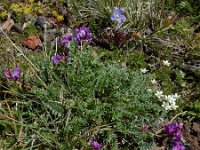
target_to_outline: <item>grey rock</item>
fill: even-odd
[[[47,18],[43,16],[39,16],[36,21],[35,24],[35,25],[41,27],[39,28],[45,29],[45,24],[47,29],[52,29],[53,27],[47,20]]]
[[[32,19],[33,15],[32,14],[28,14],[26,15],[25,16],[25,21],[28,21]]]
[[[53,41],[56,37],[54,33],[49,33],[48,35],[47,33],[46,40],[49,41]]]
[[[20,23],[16,23],[12,26],[11,30],[12,30],[18,33],[23,33],[23,28],[21,24]]]
[[[45,35],[44,33],[42,37],[41,35],[41,39],[44,41],[45,40],[48,42],[55,40],[55,39],[59,34],[57,30],[55,29],[50,29],[48,30],[47,31]]]

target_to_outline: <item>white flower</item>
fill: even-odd
[[[151,82],[152,84],[157,85],[157,81],[154,79],[152,79]]]
[[[175,99],[177,99],[181,97],[181,96],[176,93],[173,95]]]
[[[180,73],[183,79],[185,77],[185,73],[182,71],[180,71]]]
[[[170,66],[172,64],[167,60],[163,60],[163,64],[167,66]]]
[[[163,93],[163,91],[156,91],[155,96],[156,96],[160,99],[164,96]]]
[[[163,102],[162,107],[166,109],[164,110],[171,110],[171,106],[170,106],[169,102]]]
[[[176,101],[176,97],[175,99],[174,95],[165,95],[164,97],[166,101],[168,101],[170,103],[174,103]]]
[[[147,89],[147,91],[151,93],[152,91],[152,89]]]
[[[176,101],[179,97],[180,99],[180,95],[177,94],[177,93],[169,95],[165,95],[164,96],[163,91],[156,91],[155,96],[156,96],[160,99],[158,100],[162,100],[162,107],[166,108],[164,109],[168,111],[169,110],[177,110],[175,109],[179,106],[176,105]]]
[[[184,82],[182,83],[181,84],[182,87],[186,87],[186,82]]]
[[[167,110],[174,110],[179,106],[176,105],[176,101],[179,97],[180,99],[180,94],[179,96],[176,92],[174,95],[164,95],[163,97],[165,101],[163,101],[162,107],[163,107]]]
[[[171,104],[171,109],[176,110],[177,107],[178,109],[178,107],[175,102]]]
[[[146,73],[149,71],[145,68],[141,68],[140,71],[145,74]]]
[[[169,101],[170,103],[175,102],[179,97],[180,99],[180,94],[179,96],[176,92],[174,95],[171,95],[165,96],[165,100]]]
[[[162,105],[163,108],[165,108],[165,110],[176,110],[177,106],[178,107],[175,102],[173,103],[166,102],[164,101]]]

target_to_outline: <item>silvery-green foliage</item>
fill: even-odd
[[[146,82],[148,78],[139,72],[132,72],[116,64],[108,65],[102,63],[99,59],[99,57],[92,57],[92,49],[83,49],[82,51],[76,48],[72,45],[69,60],[67,64],[63,63],[53,67],[42,65],[48,67],[48,73],[41,75],[41,78],[49,74],[48,84],[47,88],[35,87],[32,91],[34,94],[35,100],[40,104],[32,110],[36,113],[43,113],[49,120],[53,119],[52,125],[48,124],[46,126],[47,130],[52,130],[52,131],[58,143],[56,143],[47,137],[53,145],[70,148],[74,146],[79,149],[82,145],[88,147],[87,142],[92,139],[101,140],[106,150],[107,149],[116,147],[120,148],[124,147],[128,149],[135,147],[141,148],[153,143],[153,139],[150,130],[146,132],[142,132],[142,125],[146,124],[150,127],[159,124],[159,117],[163,115],[164,110],[154,101],[152,94],[148,92]],[[45,131],[40,129],[41,133],[47,134]],[[53,126],[57,127],[56,131],[53,130]],[[98,128],[95,130],[90,131],[90,129]],[[48,145],[43,138],[42,141]],[[43,137],[38,136],[38,140]],[[32,120],[38,120],[37,117]],[[40,123],[39,124],[38,128],[41,128]]]

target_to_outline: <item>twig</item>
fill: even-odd
[[[176,120],[174,119],[177,118],[179,116],[183,115],[187,113],[187,111],[186,111],[179,113],[175,116],[169,121],[170,123],[174,121],[172,120]]]
[[[47,43],[46,45],[47,41],[46,39],[47,35],[46,37],[47,33],[46,35],[47,31],[47,26],[45,22],[44,27],[44,45],[45,55],[47,58],[47,47],[46,49]]]
[[[78,137],[81,138],[87,135],[87,134],[99,129],[107,126],[113,124],[111,123],[112,124],[100,125],[102,126],[97,126],[87,131],[83,134]]]

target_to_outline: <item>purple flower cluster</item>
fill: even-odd
[[[102,148],[102,144],[101,144],[96,141],[92,141],[90,144],[91,147],[95,149],[93,150],[100,150]]]
[[[173,142],[172,150],[185,150],[185,148],[182,142],[176,141]]]
[[[174,122],[167,124],[165,127],[165,131],[172,136],[172,150],[185,150],[185,148],[183,142],[182,143],[183,137],[181,133],[180,133],[182,129],[182,125],[175,122]]]
[[[7,68],[4,70],[4,74],[7,79],[10,79],[15,80],[15,81],[19,79],[20,75],[20,69],[17,65],[15,68],[16,69],[10,70]]]
[[[91,43],[92,39],[92,34],[89,28],[88,28],[84,26],[83,27],[77,28],[75,29],[76,37],[77,42],[80,43],[82,41],[87,43]]]
[[[126,19],[126,17],[124,15],[124,9],[121,9],[117,7],[114,7],[114,11],[112,15],[111,16],[111,20],[116,21],[119,25],[123,23]]]
[[[62,55],[56,54],[58,55],[54,55],[52,58],[52,61],[54,65],[57,65],[59,62],[64,60],[66,58]]]
[[[78,46],[82,48],[81,42],[91,43],[92,41],[92,34],[89,28],[84,26],[83,27],[77,28],[76,27],[75,32],[76,36],[75,37],[72,35],[66,35],[62,40],[61,38],[60,44],[66,48],[66,50],[65,57],[64,56],[60,55],[56,55],[52,57],[52,61],[55,65],[59,63],[61,61],[65,59],[63,58],[65,58],[67,63],[69,56],[70,44],[74,39],[78,44]]]
[[[68,50],[70,47],[70,45],[71,41],[75,38],[71,35],[66,35],[60,42],[62,46],[65,46]]]
[[[182,129],[182,125],[179,124],[175,122],[174,122],[172,123],[171,123],[165,126],[165,131],[170,134],[176,133],[180,131]]]
[[[181,133],[178,132],[173,135],[173,140],[176,141],[182,141],[183,137]]]
[[[79,45],[81,42],[91,43],[92,39],[92,34],[89,28],[84,26],[83,27],[77,28],[75,30],[76,35],[74,38],[72,35],[68,35],[63,38],[60,42],[62,46],[65,46],[68,50],[70,47],[70,45],[71,41],[76,40]]]

